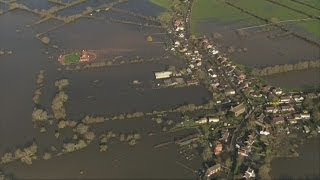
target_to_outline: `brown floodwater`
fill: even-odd
[[[306,179],[320,179],[320,156],[319,152],[320,146],[320,141],[319,137],[312,139],[306,139],[304,143],[299,147],[298,152],[300,156],[297,158],[277,158],[272,161],[271,168],[272,169],[270,173],[273,179],[295,179],[299,180]]]
[[[43,44],[34,36],[62,23],[53,19],[38,26],[29,26],[40,19],[35,15],[24,11],[17,10],[0,15],[0,49],[13,52],[13,55],[0,55],[0,155],[17,147],[22,147],[33,140],[38,142],[40,154],[52,145],[60,148],[65,139],[63,137],[72,132],[63,130],[59,139],[54,138],[55,126],[47,127],[48,132],[43,134],[33,127],[31,120],[31,115],[34,105],[32,101],[33,93],[36,88],[36,76],[41,69],[46,70],[45,86],[41,100],[41,107],[50,110],[50,104],[56,92],[53,81],[63,78],[67,78],[71,81],[67,92],[71,100],[67,105],[68,114],[75,120],[79,120],[86,114],[116,114],[122,112],[165,110],[187,103],[199,104],[208,100],[211,96],[204,87],[200,87],[169,89],[151,89],[150,83],[154,78],[153,71],[166,70],[166,65],[173,65],[184,66],[184,62],[164,51],[164,43],[146,43],[146,36],[151,34],[156,41],[164,41],[163,29],[155,28],[146,28],[115,23],[102,19],[84,18],[72,23],[58,28],[45,34],[51,38],[50,47]],[[143,138],[135,147],[115,142],[110,145],[110,150],[104,154],[99,152],[98,142],[96,141],[87,148],[83,150],[63,156],[55,157],[48,161],[40,160],[34,161],[33,165],[29,166],[16,162],[5,166],[0,164],[0,169],[12,174],[19,179],[34,179],[91,178],[110,179],[123,178],[164,178],[195,179],[195,173],[183,167],[176,162],[185,164],[195,170],[201,165],[201,157],[197,156],[193,161],[186,161],[179,153],[179,148],[174,145],[159,149],[154,149],[153,146],[167,140],[171,140],[177,135],[160,132],[161,127],[148,118],[144,120],[109,121],[100,126],[95,126],[91,129],[98,134],[102,132],[112,130],[119,133],[138,132],[142,134]],[[55,60],[62,52],[86,49],[103,49],[105,48],[121,48],[136,49],[132,54],[124,54],[125,58],[133,59],[137,56],[143,58],[162,57],[163,61],[156,63],[146,63],[88,70],[81,72],[74,72],[58,71],[60,64]],[[133,88],[130,84],[134,79],[143,82],[143,89]],[[35,9],[47,8],[53,3],[40,3],[42,7],[36,7],[37,3],[30,3]],[[159,13],[161,8],[148,9],[146,14]],[[130,7],[137,11],[139,6],[130,1],[131,5],[122,8]],[[155,136],[146,136],[150,132],[156,132]],[[51,45],[57,45],[58,49],[52,48]],[[84,171],[83,175],[78,174],[80,170]],[[98,79],[98,84],[92,83]],[[136,1],[139,5],[142,1]],[[87,98],[91,95],[95,98]],[[26,0],[27,5],[31,2]],[[144,7],[153,6],[149,4]]]

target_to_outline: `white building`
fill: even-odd
[[[254,170],[248,167],[248,168],[243,176],[243,178],[248,179],[257,177],[256,176]]]
[[[300,114],[302,119],[310,119],[311,118],[310,113],[302,113]]]
[[[208,120],[209,118],[209,123],[214,122],[214,123],[219,122],[219,118],[209,117]]]
[[[171,77],[173,73],[170,71],[163,71],[161,72],[155,72],[155,78],[157,79],[161,79],[170,78]]]

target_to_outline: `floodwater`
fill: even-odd
[[[312,70],[298,71],[290,72],[286,73],[269,76],[266,79],[267,82],[272,85],[278,87],[282,87],[290,89],[301,89],[306,88],[306,89],[314,87],[319,87],[320,83],[320,70],[318,69],[310,69]]]
[[[312,139],[307,139],[304,144],[299,147],[298,152],[300,156],[297,158],[278,158],[273,160],[271,167],[272,169],[270,173],[273,179],[300,179],[298,180],[307,179],[319,179],[320,175],[320,156],[319,151],[320,145],[320,141],[319,137]]]
[[[138,111],[149,112],[153,110],[166,110],[187,103],[201,104],[209,99],[210,95],[205,88],[201,87],[158,89],[152,89],[150,85],[154,78],[153,71],[164,70],[168,64],[182,66],[181,60],[169,54],[164,49],[164,43],[146,43],[146,36],[152,35],[155,41],[164,41],[163,30],[158,28],[146,28],[138,26],[115,23],[102,19],[106,15],[96,14],[97,19],[91,18],[83,18],[70,24],[62,26],[45,34],[50,38],[49,46],[43,44],[34,36],[63,23],[56,20],[50,20],[42,24],[28,27],[40,19],[34,14],[19,10],[17,10],[0,15],[0,49],[6,52],[13,51],[12,55],[6,54],[0,56],[0,151],[0,155],[7,151],[20,147],[33,140],[37,141],[41,153],[53,145],[59,148],[65,139],[63,135],[69,132],[61,131],[60,139],[54,139],[55,126],[49,127],[47,133],[41,134],[38,129],[32,128],[31,115],[34,105],[32,101],[33,93],[36,88],[36,76],[41,69],[45,70],[45,86],[41,100],[41,107],[50,110],[50,104],[56,92],[53,81],[63,78],[70,79],[70,85],[67,91],[70,98],[66,108],[73,120],[80,120],[85,114],[93,114],[106,115]],[[43,179],[108,178],[114,179],[125,178],[168,178],[195,179],[195,173],[183,167],[179,163],[185,164],[193,169],[200,167],[201,160],[200,156],[192,161],[186,161],[179,153],[178,147],[174,145],[158,149],[152,147],[166,140],[170,140],[177,135],[162,133],[160,126],[150,119],[109,121],[100,126],[95,126],[92,130],[98,134],[104,131],[112,130],[118,133],[139,132],[144,138],[134,147],[116,142],[112,143],[108,152],[104,153],[99,153],[98,141],[94,141],[89,147],[83,150],[63,156],[55,157],[49,161],[39,160],[35,161],[31,167],[17,162],[0,167],[4,172],[12,174],[19,179]],[[86,70],[82,72],[57,70],[61,65],[55,60],[61,53],[84,49],[104,49],[115,48],[134,49],[133,53],[127,54],[117,54],[133,60],[136,56],[143,58],[162,57],[164,62],[138,64]],[[54,4],[29,0],[24,3],[38,9],[46,9]],[[129,5],[120,7],[131,9],[143,14],[143,8],[131,1]],[[155,7],[146,11],[146,15],[153,15],[161,12],[161,8]],[[140,80],[144,88],[134,88],[131,84],[133,80]],[[155,132],[156,136],[148,136],[147,132]],[[150,3],[142,7],[154,7]],[[78,174],[80,170],[84,171],[83,175]],[[143,1],[134,1],[139,4]],[[52,48],[54,44],[57,48]]]
[[[317,46],[291,36],[286,35],[278,30],[266,31],[262,29],[247,30],[247,36],[239,36],[236,29],[248,26],[244,24],[227,24],[216,21],[211,21],[207,22],[200,23],[200,31],[211,38],[213,33],[221,33],[222,38],[216,40],[221,49],[225,52],[232,46],[236,51],[232,53],[227,53],[232,60],[240,64],[246,65],[250,67],[261,67],[279,64],[295,63],[306,60],[317,60],[320,56],[320,48]],[[247,48],[247,52],[243,51],[243,48]],[[238,53],[238,49],[242,49],[242,51]],[[316,38],[315,41],[319,41]]]

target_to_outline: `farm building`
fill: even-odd
[[[163,71],[161,72],[155,72],[155,78],[157,79],[161,79],[170,78],[171,77],[173,73],[170,71]]]

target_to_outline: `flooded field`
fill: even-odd
[[[240,64],[246,65],[250,67],[261,67],[279,64],[294,63],[301,61],[319,59],[320,55],[319,54],[320,49],[319,47],[292,36],[287,35],[279,30],[266,31],[262,29],[249,30],[245,36],[242,36],[235,30],[245,26],[242,24],[231,24],[219,23],[219,21],[212,21],[208,22],[203,22],[200,26],[203,33],[212,38],[213,33],[218,33],[222,35],[222,37],[216,40],[222,50],[228,54],[232,60]],[[246,47],[246,51],[242,50]]]
[[[320,85],[320,78],[319,80],[320,74],[320,70],[316,69],[311,69],[313,70],[301,71],[292,72],[281,74],[275,75],[267,77],[266,81],[272,85],[275,86],[279,86],[290,89],[306,89],[318,86]]]
[[[319,172],[320,167],[319,158],[320,160],[319,151],[318,151],[320,147],[319,140],[319,136],[318,138],[312,139],[307,139],[304,143],[304,144],[299,147],[298,152],[301,155],[297,158],[278,158],[273,160],[272,163],[272,167],[271,174],[274,179],[300,179],[298,180],[307,179],[318,179],[320,175],[320,170]]]
[[[149,112],[155,110],[167,110],[187,103],[200,104],[205,102],[212,97],[203,86],[184,88],[152,89],[151,85],[154,78],[154,72],[166,69],[168,64],[180,66],[184,66],[184,62],[165,51],[163,42],[166,37],[163,29],[116,23],[103,18],[106,14],[98,13],[91,17],[84,17],[69,24],[64,24],[62,20],[51,19],[40,24],[34,24],[41,19],[36,14],[21,10],[14,10],[0,15],[0,29],[0,50],[6,53],[0,57],[0,80],[1,84],[0,93],[0,154],[13,150],[17,147],[22,147],[27,143],[34,141],[38,142],[40,154],[46,151],[53,145],[61,150],[64,140],[63,135],[70,135],[72,131],[61,131],[61,138],[55,138],[54,134],[57,127],[49,126],[46,133],[40,133],[38,129],[34,128],[31,120],[31,116],[34,106],[32,99],[36,86],[36,78],[40,70],[44,70],[45,76],[43,93],[39,107],[51,110],[51,101],[57,91],[54,85],[55,81],[62,78],[69,79],[70,85],[67,91],[70,99],[66,108],[71,119],[80,120],[86,114],[104,115],[138,111]],[[188,161],[179,153],[179,147],[175,145],[170,145],[161,149],[155,149],[154,146],[164,141],[171,141],[175,135],[163,132],[160,126],[150,119],[140,119],[134,120],[110,121],[91,129],[98,134],[110,130],[120,133],[137,132],[142,134],[142,140],[134,147],[118,142],[112,142],[107,153],[99,153],[99,142],[95,141],[83,150],[73,153],[56,157],[46,161],[40,159],[33,162],[32,166],[27,166],[17,162],[6,165],[0,165],[0,169],[19,179],[38,179],[85,178],[89,179],[114,178],[173,178],[186,179],[195,178],[194,171],[181,166],[181,163],[195,170],[201,165],[201,156]],[[164,58],[158,63],[127,64],[114,67],[92,69],[81,72],[60,70],[61,66],[56,60],[61,53],[83,50],[82,49],[96,50],[115,49],[133,49],[131,53],[114,53],[106,54],[100,59],[105,60],[114,56],[121,56],[126,59],[143,58]],[[127,4],[122,4],[118,8],[135,11],[148,16],[154,16],[161,12],[161,8],[154,6],[146,1],[131,1]],[[27,0],[22,3],[32,9],[48,9],[58,4],[45,1]],[[60,12],[59,15],[66,16],[82,10],[87,5],[83,4]],[[50,44],[44,44],[36,37],[39,33],[50,38]],[[133,80],[141,80],[143,88],[131,86]],[[89,5],[93,7],[107,2],[103,1],[88,1]],[[147,35],[152,35],[155,43],[146,42]],[[2,12],[7,10],[7,5],[0,3]],[[156,135],[148,136],[149,131]],[[118,16],[114,13],[110,16]]]
[[[34,162],[33,166],[26,166],[19,163],[13,163],[5,167],[6,172],[15,174],[16,178],[31,179],[72,179],[76,178],[83,179],[103,179],[107,177],[112,179],[125,178],[130,178],[134,177],[140,179],[151,178],[156,178],[165,179],[169,178],[180,179],[194,179],[195,175],[193,172],[180,166],[179,162],[195,168],[200,166],[201,162],[198,158],[191,161],[187,161],[181,157],[175,145],[171,145],[157,149],[153,147],[158,143],[167,141],[172,139],[171,135],[160,136],[159,128],[150,120],[131,120],[122,122],[112,121],[106,123],[106,124],[97,128],[96,132],[102,132],[110,130],[117,132],[129,132],[136,131],[142,133],[142,140],[134,147],[117,142],[111,142],[108,152],[99,153],[99,146],[97,142],[93,142],[88,148],[71,154],[67,154],[63,156],[57,157],[47,161],[42,160]],[[44,149],[55,143],[50,144],[44,141]],[[154,132],[157,134],[153,136],[146,135],[150,132]],[[85,172],[82,174],[78,173],[81,171]]]
[[[160,65],[150,64],[139,64],[135,65],[125,65],[120,67],[116,67],[103,71],[73,73],[70,75],[71,85],[69,89],[71,102],[68,105],[70,114],[89,114],[93,112],[96,114],[118,114],[122,112],[127,112],[131,113],[139,111],[146,112],[151,112],[154,110],[167,110],[180,105],[192,103],[197,105],[205,103],[210,97],[209,92],[203,87],[170,88],[158,89],[151,89],[151,84],[154,75],[153,72],[164,70],[164,67]],[[135,86],[132,86],[133,80],[138,80],[143,84]],[[98,82],[94,83],[95,79]],[[168,93],[170,96],[166,97]]]

